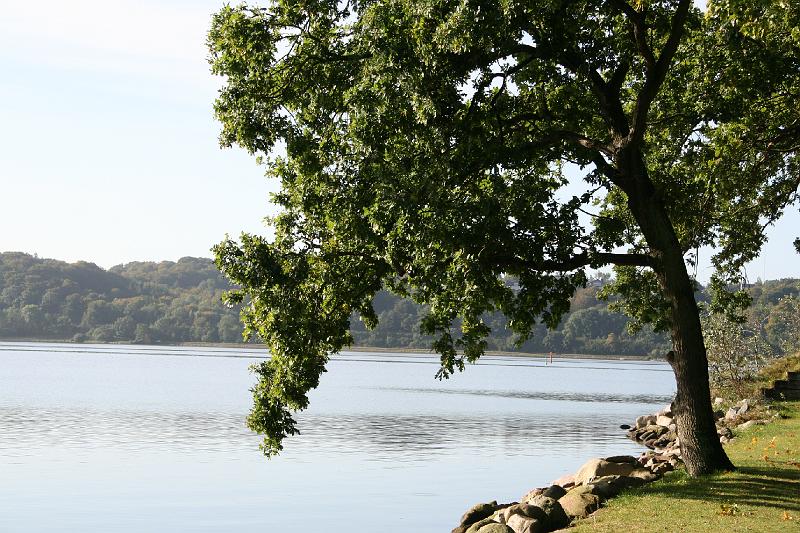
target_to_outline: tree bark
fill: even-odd
[[[671,338],[674,350],[667,356],[676,378],[677,390],[673,410],[683,460],[690,476],[699,476],[718,471],[735,469],[719,441],[711,403],[707,357],[694,290],[694,284],[688,275],[682,249],[664,204],[649,178],[641,153],[635,150],[619,161],[629,180],[626,189],[629,206],[659,266],[656,271],[664,295],[671,307]]]
[[[692,283],[689,277],[681,254],[678,261],[665,261],[664,270],[660,277],[665,294],[672,307],[671,336],[674,350],[667,356],[676,378],[677,390],[673,409],[683,460],[690,476],[704,475],[717,471],[734,469],[719,440],[710,395],[707,357]]]

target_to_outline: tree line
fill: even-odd
[[[68,263],[16,252],[0,253],[0,339],[67,340],[77,342],[121,342],[146,344],[200,342],[243,342],[238,310],[224,306],[220,299],[223,292],[233,288],[210,259],[185,257],[175,262],[133,262],[104,269],[87,262]],[[541,353],[551,352],[608,355],[663,355],[668,349],[668,338],[647,328],[634,333],[628,332],[629,318],[609,309],[598,293],[610,280],[602,275],[576,291],[572,298],[570,311],[554,331],[538,323],[529,338],[517,345],[517,336],[506,327],[506,319],[499,313],[483,317],[492,331],[487,340],[489,350]],[[369,331],[356,315],[351,321],[355,346],[429,349],[434,339],[420,332],[419,323],[427,311],[425,307],[381,290],[373,300],[379,326]],[[787,326],[786,314],[792,314],[800,288],[800,280],[787,279],[754,283],[748,290],[754,302],[747,313],[759,324],[758,333],[777,355],[785,351],[793,330]],[[704,289],[698,293],[698,301],[709,301]]]

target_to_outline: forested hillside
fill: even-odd
[[[210,259],[185,257],[176,262],[135,262],[104,269],[87,262],[70,263],[13,252],[0,254],[0,339],[70,340],[80,342],[174,343],[189,342],[242,342],[238,311],[226,308],[220,301],[221,292],[231,287]],[[666,337],[644,331],[632,336],[625,332],[626,317],[608,310],[596,295],[604,280],[596,279],[572,298],[572,309],[557,330],[549,331],[542,326],[537,327],[533,336],[519,347],[514,347],[514,338],[505,328],[502,316],[496,315],[485,318],[493,330],[488,349],[509,351],[636,355],[663,354],[667,349]],[[352,323],[356,345],[391,348],[429,348],[430,340],[419,333],[418,323],[425,309],[411,302],[381,291],[373,302],[381,323],[374,331],[367,331],[356,317]],[[754,300],[753,311],[765,325],[764,334],[778,351],[784,322],[775,318],[785,311],[787,298],[800,294],[800,280],[781,280],[755,284],[750,290]]]
[[[42,259],[21,253],[0,253],[0,338],[25,338],[107,342],[168,343],[192,341],[215,342],[241,342],[238,313],[223,306],[219,301],[220,293],[230,286],[209,259],[185,257],[176,262],[133,262],[106,270],[87,262],[70,263],[49,259]]]

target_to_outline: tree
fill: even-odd
[[[741,399],[747,392],[747,385],[764,365],[771,354],[771,349],[763,334],[763,323],[752,316],[742,323],[732,321],[723,314],[711,314],[703,317],[704,337],[706,341],[711,382],[714,386],[730,390]]]
[[[368,327],[377,322],[370,298],[382,287],[431,306],[420,325],[441,357],[440,379],[482,355],[489,329],[482,317],[499,310],[522,343],[539,322],[553,329],[568,309],[571,294],[586,283],[586,268],[614,265],[616,304],[636,320],[670,332],[673,348],[668,357],[678,383],[674,409],[684,459],[691,476],[732,467],[718,440],[710,400],[707,359],[689,265],[698,246],[716,246],[718,307],[745,301],[723,291],[763,243],[764,226],[796,199],[797,175],[785,127],[798,117],[786,72],[797,73],[794,47],[770,44],[773,26],[749,36],[747,23],[759,16],[741,1],[716,2],[705,16],[688,1],[548,0],[537,2],[483,2],[467,0],[399,0],[387,2],[298,2],[283,0],[266,7],[225,7],[214,17],[208,38],[212,71],[226,79],[215,105],[223,147],[237,144],[267,160],[269,175],[282,181],[274,200],[283,210],[272,222],[274,238],[243,234],[240,243],[227,239],[215,248],[218,266],[241,290],[228,294],[230,305],[241,304],[245,332],[256,333],[269,345],[271,359],[260,364],[248,426],[264,435],[264,453],[278,453],[285,437],[297,432],[293,413],[308,406],[307,391],[317,386],[329,355],[350,343],[350,314],[356,311]],[[583,179],[585,193],[565,200],[559,194],[571,173]],[[592,228],[581,225],[578,213],[592,211]],[[504,284],[506,275],[518,279],[518,290]]]

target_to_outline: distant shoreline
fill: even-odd
[[[150,344],[136,344],[128,342],[75,342],[67,340],[25,338],[2,338],[0,342],[26,342],[46,344],[97,345],[117,346],[122,345],[148,347],[179,347],[218,348],[267,350],[267,345],[261,344],[193,342]],[[553,359],[623,360],[632,361],[665,361],[663,357],[640,355],[586,354],[553,352]],[[436,355],[434,351],[418,348],[391,348],[383,347],[351,346],[342,350],[342,352],[367,352]],[[491,350],[487,350],[484,355],[490,357],[495,356],[545,359],[550,355],[546,353],[515,352]]]

